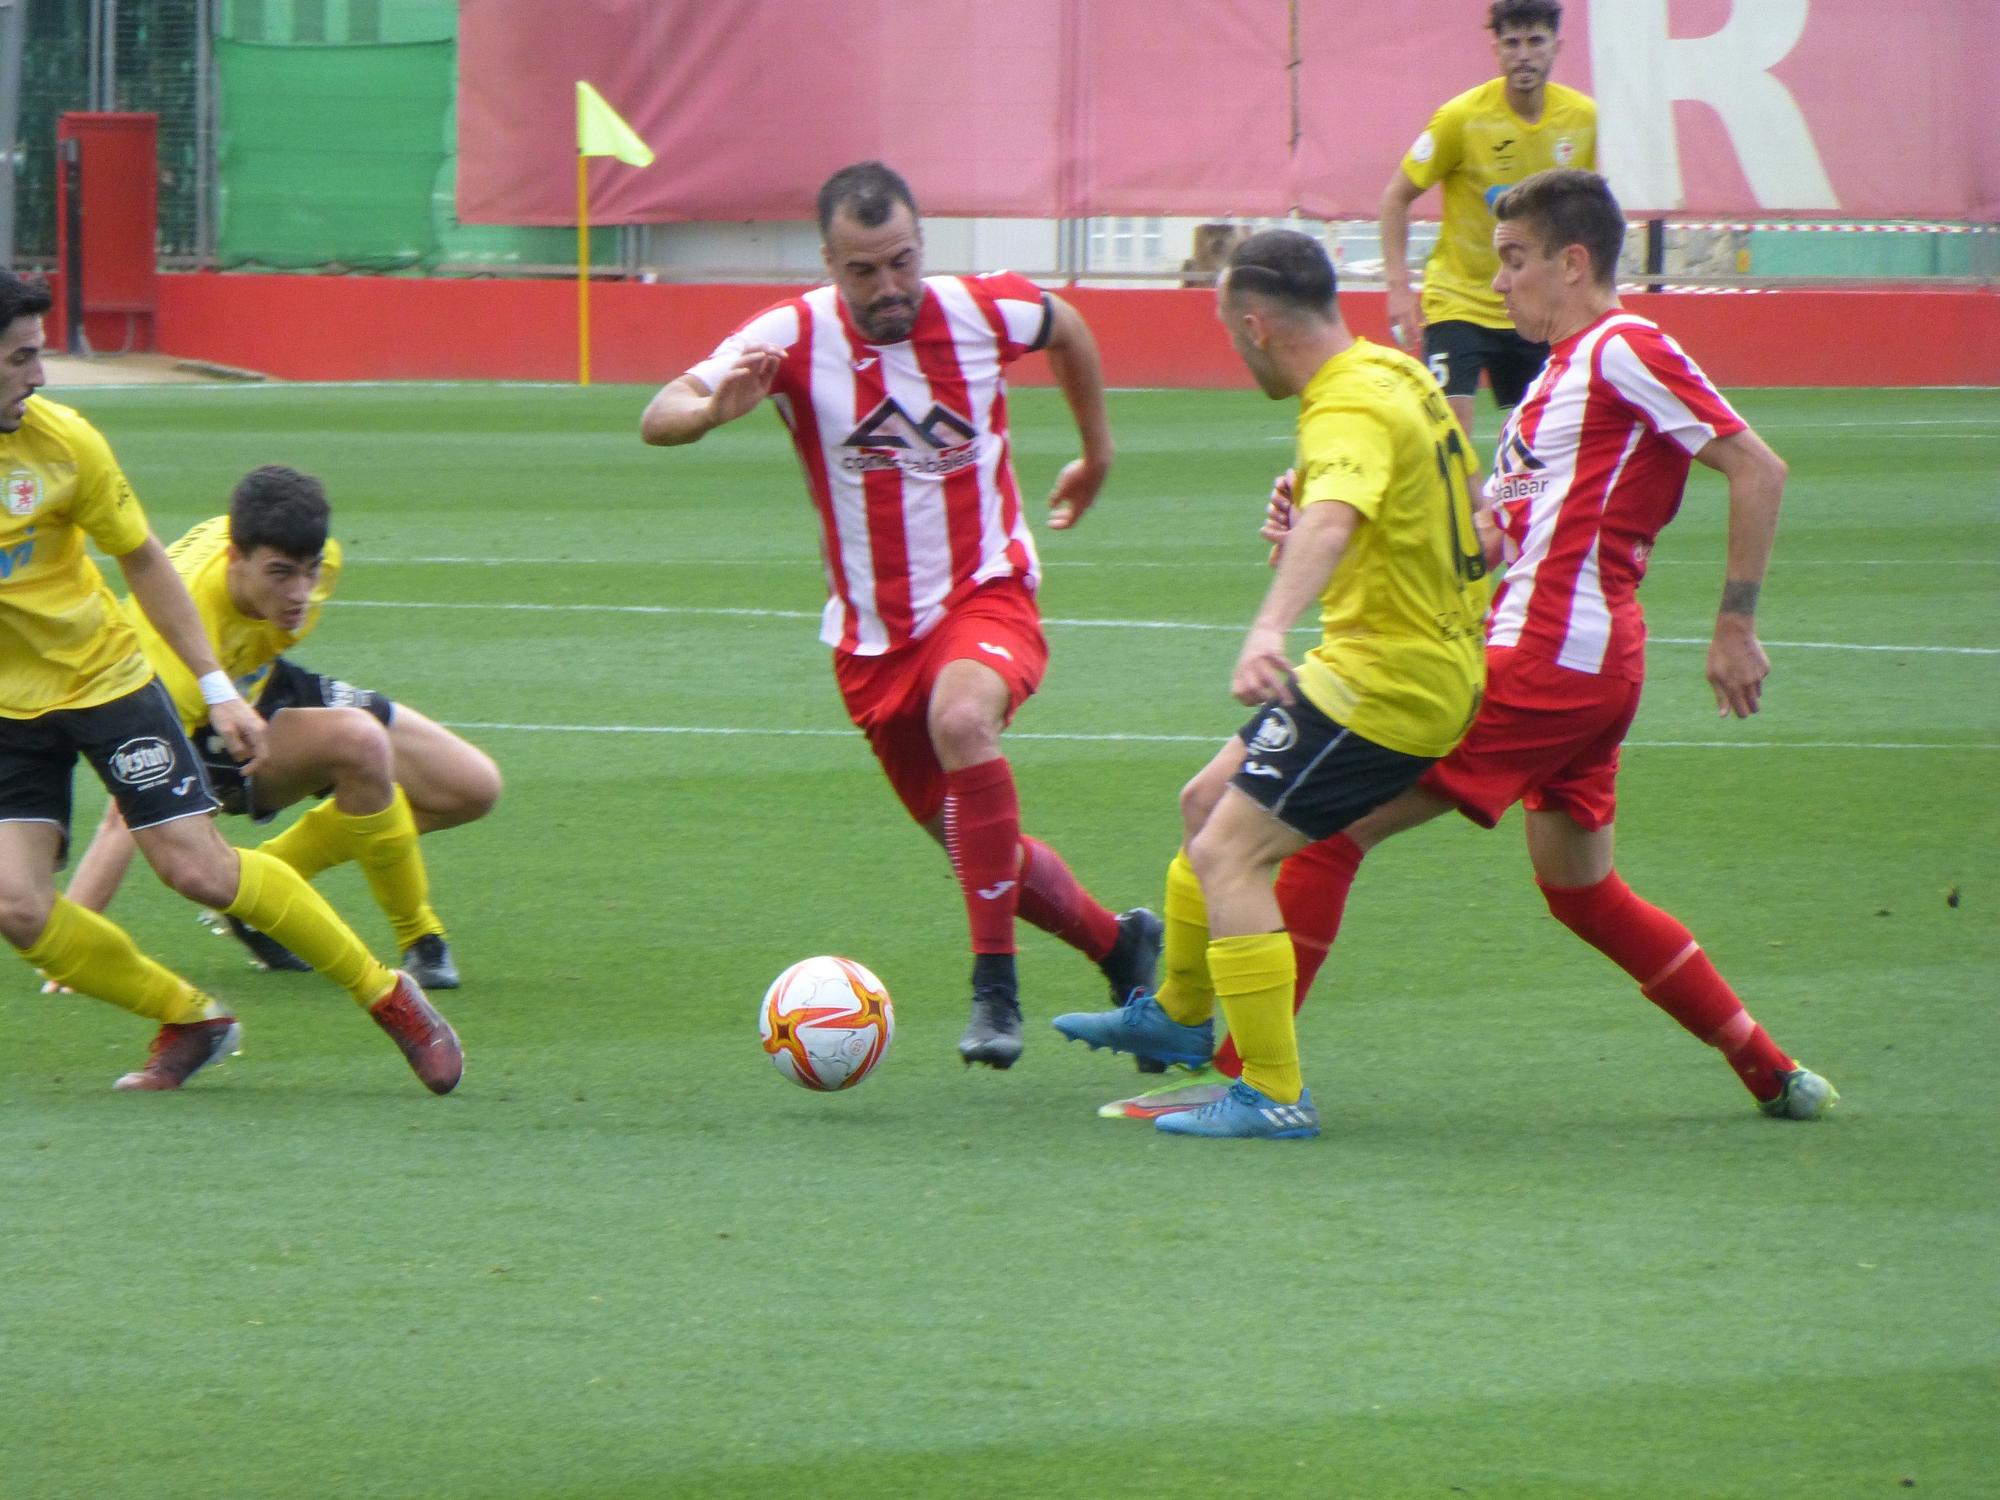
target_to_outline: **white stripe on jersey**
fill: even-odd
[[[882,651],[888,637],[875,608],[872,546],[866,522],[865,496],[860,475],[847,472],[841,467],[842,440],[855,429],[862,414],[856,411],[852,348],[840,320],[836,290],[830,286],[810,290],[803,298],[811,312],[810,388],[833,520],[834,543],[846,582],[846,599],[829,576],[829,598],[823,612],[821,639],[830,644],[842,640],[848,602],[856,612],[857,643],[863,650]]]
[[[762,313],[751,323],[726,338],[711,355],[690,368],[686,373],[698,379],[713,392],[749,342],[763,342],[783,349],[798,341],[799,329],[797,310],[791,304],[781,304]]]
[[[930,283],[947,313],[971,407],[972,426],[982,435],[978,467],[980,487],[980,562],[973,576],[978,583],[1010,575],[1014,568],[1006,554],[1010,541],[1019,545],[1028,560],[1027,582],[1032,589],[1039,581],[1039,559],[1023,507],[1011,530],[1006,526],[1002,468],[1011,459],[1004,433],[994,431],[993,414],[1001,392],[998,352],[985,316],[960,277],[938,277]],[[1030,344],[1040,332],[1044,313],[1019,301],[1003,300],[998,304],[1009,336],[1017,343]],[[973,329],[983,336],[965,337]]]
[[[849,338],[837,290],[826,285],[757,315],[689,372],[713,389],[746,343],[760,340],[790,351],[773,397],[790,425],[828,539],[830,597],[822,618],[822,641],[864,655],[881,654],[935,629],[952,595],[989,580],[1018,575],[1032,590],[1040,572],[1026,514],[1017,501],[1002,407],[1004,356],[1034,343],[1044,329],[1047,303],[1031,285],[1011,276],[995,281],[942,276],[924,280],[928,294],[913,341],[876,347]],[[870,485],[879,497],[871,535]],[[893,492],[897,503],[889,516],[881,508]],[[809,398],[812,416],[791,409]],[[864,423],[871,435],[853,442]]]
[[[1659,433],[1676,443],[1692,456],[1718,435],[1716,427],[1702,420],[1667,387],[1651,374],[1624,340],[1611,340],[1599,361],[1600,372],[1631,404],[1648,414]],[[1677,342],[1661,330],[1660,341],[1685,365],[1688,380],[1706,382],[1696,372]],[[1606,328],[1631,325],[1651,327],[1638,318],[1612,319]],[[1733,415],[1733,409],[1711,388],[1709,393]]]
[[[1540,412],[1535,454],[1547,467],[1537,472],[1544,486],[1528,503],[1528,528],[1515,557],[1509,557],[1502,589],[1489,625],[1488,640],[1490,645],[1510,647],[1518,644],[1536,588],[1538,568],[1547,557],[1564,500],[1573,485],[1579,446],[1572,441],[1548,442],[1562,431],[1564,417],[1572,427],[1580,425],[1583,397],[1588,395],[1590,351],[1602,330],[1595,331],[1578,345],[1560,381],[1553,380],[1546,364],[1508,418],[1496,449],[1494,486],[1498,485],[1505,458],[1517,442],[1522,417],[1546,402],[1548,410]],[[1572,411],[1559,396],[1571,397],[1576,402]]]
[[[937,500],[938,481],[914,482],[905,474],[900,493],[913,635],[920,638],[936,625],[942,614],[940,603],[951,588],[952,559],[947,511]],[[918,363],[914,345],[908,342],[879,349],[885,394],[916,421],[923,421],[933,402],[932,386]],[[983,432],[983,424],[975,417],[974,430]],[[871,621],[879,631],[881,622]]]
[[[1567,668],[1593,673],[1604,671],[1619,627],[1604,577],[1605,527],[1614,508],[1629,527],[1634,503],[1671,510],[1679,495],[1645,494],[1647,468],[1637,477],[1641,488],[1628,497],[1619,490],[1641,445],[1657,433],[1691,455],[1719,434],[1716,425],[1702,418],[1634,352],[1620,330],[1657,337],[1682,367],[1667,375],[1734,415],[1680,348],[1646,319],[1617,313],[1583,333],[1558,371],[1553,363],[1538,374],[1504,428],[1488,493],[1498,496],[1509,482],[1540,481],[1527,504],[1527,524],[1516,557],[1512,557],[1488,633],[1491,645],[1518,646],[1533,614],[1538,639],[1546,648],[1554,626],[1560,629],[1554,659]],[[1600,507],[1573,576],[1556,576],[1571,560],[1551,557],[1581,468],[1589,472],[1593,489],[1602,484]],[[1602,427],[1586,434],[1583,425],[1594,395],[1608,409],[1613,396],[1627,407],[1628,430]],[[1509,459],[1530,449],[1542,469],[1508,468]],[[1533,609],[1538,588],[1550,595],[1542,611]],[[1621,445],[1606,475],[1609,441]],[[1555,619],[1565,588],[1570,594],[1564,617]],[[1531,425],[1534,441],[1524,446],[1519,434]],[[1590,520],[1580,515],[1569,520],[1570,531]],[[1618,578],[1623,579],[1632,566],[1620,560]]]

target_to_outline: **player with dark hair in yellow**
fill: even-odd
[[[1219,1000],[1243,1060],[1243,1077],[1207,1107],[1158,1117],[1160,1131],[1211,1137],[1300,1138],[1319,1134],[1319,1115],[1303,1085],[1292,1013],[1295,959],[1271,885],[1282,860],[1398,795],[1459,741],[1476,712],[1484,679],[1481,625],[1488,597],[1485,550],[1474,519],[1468,446],[1434,379],[1409,356],[1351,335],[1339,314],[1333,269],[1320,242],[1292,230],[1254,234],[1233,252],[1218,294],[1218,313],[1239,356],[1271,399],[1300,398],[1292,498],[1299,516],[1232,675],[1231,694],[1259,711],[1190,784],[1190,792],[1221,777],[1229,784],[1170,864],[1167,883],[1164,981],[1156,996],[1138,996],[1116,1011],[1058,1016],[1055,1027],[1071,1038],[1193,1068],[1213,1054],[1213,1009]],[[1285,647],[1288,628],[1317,602],[1323,639],[1295,669]]]
[[[1379,219],[1391,332],[1405,349],[1421,351],[1467,435],[1474,430],[1474,399],[1483,370],[1499,408],[1512,408],[1546,359],[1547,344],[1522,337],[1492,285],[1498,262],[1493,248],[1494,202],[1509,187],[1542,170],[1560,167],[1593,168],[1596,160],[1596,105],[1586,94],[1548,81],[1560,50],[1561,5],[1554,0],[1494,0],[1487,19],[1501,75],[1442,104],[1401,161],[1384,192]],[[1426,264],[1421,302],[1411,290],[1407,262],[1409,209],[1432,185],[1441,185],[1443,208],[1439,236]]]
[[[396,1042],[420,1080],[439,1094],[455,1087],[463,1068],[458,1040],[412,979],[385,968],[298,873],[268,855],[231,849],[215,828],[216,805],[176,715],[85,547],[86,537],[117,561],[135,599],[197,680],[215,726],[233,753],[254,767],[264,748],[264,725],[218,667],[189,596],[101,435],[76,412],[35,396],[42,383],[43,314],[53,305],[45,288],[0,271],[0,624],[0,935],[56,982],[163,1023],[146,1065],[116,1081],[119,1089],[172,1090],[231,1050],[241,1030],[219,1003],[139,952],[123,929],[56,893],[53,878],[66,850],[75,760],[85,755],[119,806],[141,851],[170,888],[273,934],[346,990]]]
[[[220,742],[195,679],[133,599],[124,612],[182,720],[224,811],[264,822],[303,797],[325,798],[262,848],[308,878],[350,860],[360,867],[402,950],[402,966],[427,990],[458,988],[460,982],[442,921],[433,907],[418,835],[478,819],[496,805],[501,775],[488,755],[403,702],[306,669],[285,654],[314,629],[341,573],[342,550],[329,533],[331,510],[321,481],[286,465],[264,465],[245,475],[232,490],[228,513],[200,523],[168,548],[224,670],[269,724],[266,756],[251,777]],[[68,897],[94,910],[104,911],[120,884],[135,846],[113,804],[69,884]],[[267,936],[231,920],[230,927],[264,968],[304,970],[309,966]]]

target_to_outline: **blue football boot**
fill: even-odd
[[[1220,1100],[1197,1109],[1161,1115],[1154,1120],[1155,1129],[1167,1133],[1218,1138],[1302,1139],[1320,1135],[1320,1115],[1306,1090],[1295,1104],[1279,1103],[1239,1079]]]
[[[1196,1068],[1208,1062],[1214,1051],[1212,1019],[1191,1027],[1175,1022],[1153,996],[1141,993],[1116,1010],[1066,1014],[1054,1018],[1052,1025],[1069,1039],[1085,1041],[1092,1049],[1104,1047],[1169,1064]]]

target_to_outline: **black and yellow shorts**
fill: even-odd
[[[1263,806],[1278,821],[1314,842],[1334,834],[1412,786],[1435,761],[1394,751],[1351,731],[1325,715],[1301,694],[1293,704],[1266,703],[1237,734],[1247,747],[1247,758],[1229,783]]]
[[[214,812],[219,806],[168,694],[156,678],[131,693],[101,705],[50,712],[31,719],[0,718],[0,821],[52,823],[61,830],[66,851],[73,806],[71,788],[78,754],[89,761],[132,830]]]
[[[356,707],[372,714],[387,728],[393,721],[394,703],[382,694],[356,687],[344,681],[314,673],[281,656],[273,662],[269,676],[254,705],[267,722],[286,707]],[[246,815],[259,822],[269,821],[279,809],[258,808],[251,782],[214,730],[205,724],[195,734],[195,747],[223,812]],[[325,796],[330,787],[318,792]]]

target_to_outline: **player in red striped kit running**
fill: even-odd
[[[1719,1050],[1767,1115],[1815,1119],[1839,1097],[1827,1080],[1795,1063],[1758,1025],[1682,923],[1629,890],[1612,865],[1618,751],[1636,710],[1644,674],[1645,623],[1635,595],[1656,537],[1680,506],[1691,459],[1722,472],[1729,484],[1726,574],[1706,669],[1721,714],[1745,717],[1756,712],[1769,667],[1753,619],[1776,528],[1786,468],[1667,334],[1619,305],[1614,281],[1625,221],[1604,180],[1592,173],[1558,169],[1532,176],[1497,200],[1495,285],[1523,336],[1551,344],[1549,359],[1504,427],[1487,493],[1508,569],[1488,622],[1486,697],[1465,739],[1406,793],[1284,863],[1276,890],[1297,957],[1296,1007],[1335,939],[1347,894],[1364,854],[1384,838],[1455,809],[1486,828],[1521,801],[1533,874],[1554,917],[1629,973],[1645,995],[1694,1036]],[[1200,1080],[1105,1108],[1141,1116],[1208,1103],[1222,1088]],[[1184,799],[1198,819],[1222,788],[1190,786]],[[1282,493],[1266,536],[1281,542],[1288,519]],[[1215,1066],[1234,1077],[1241,1064],[1225,1045]]]
[[[947,851],[965,899],[974,958],[972,1016],[958,1047],[965,1060],[1007,1069],[1022,1051],[1013,933],[1017,914],[1096,960],[1118,1000],[1152,984],[1160,943],[1159,919],[1142,909],[1115,916],[1087,893],[1053,849],[1021,833],[1018,799],[1000,736],[1015,711],[1038,687],[1048,658],[1034,599],[1039,563],[1011,461],[1003,367],[1025,353],[1044,351],[1078,428],[1083,455],[1062,468],[1049,499],[1052,529],[1073,527],[1095,500],[1113,459],[1096,344],[1076,311],[1018,275],[923,276],[919,214],[906,182],[878,161],[835,172],[817,197],[824,258],[833,283],[761,311],[652,399],[641,422],[645,442],[666,447],[690,443],[771,399],[790,431],[819,518],[829,594],[821,628],[850,717],[864,731],[904,807]]]

